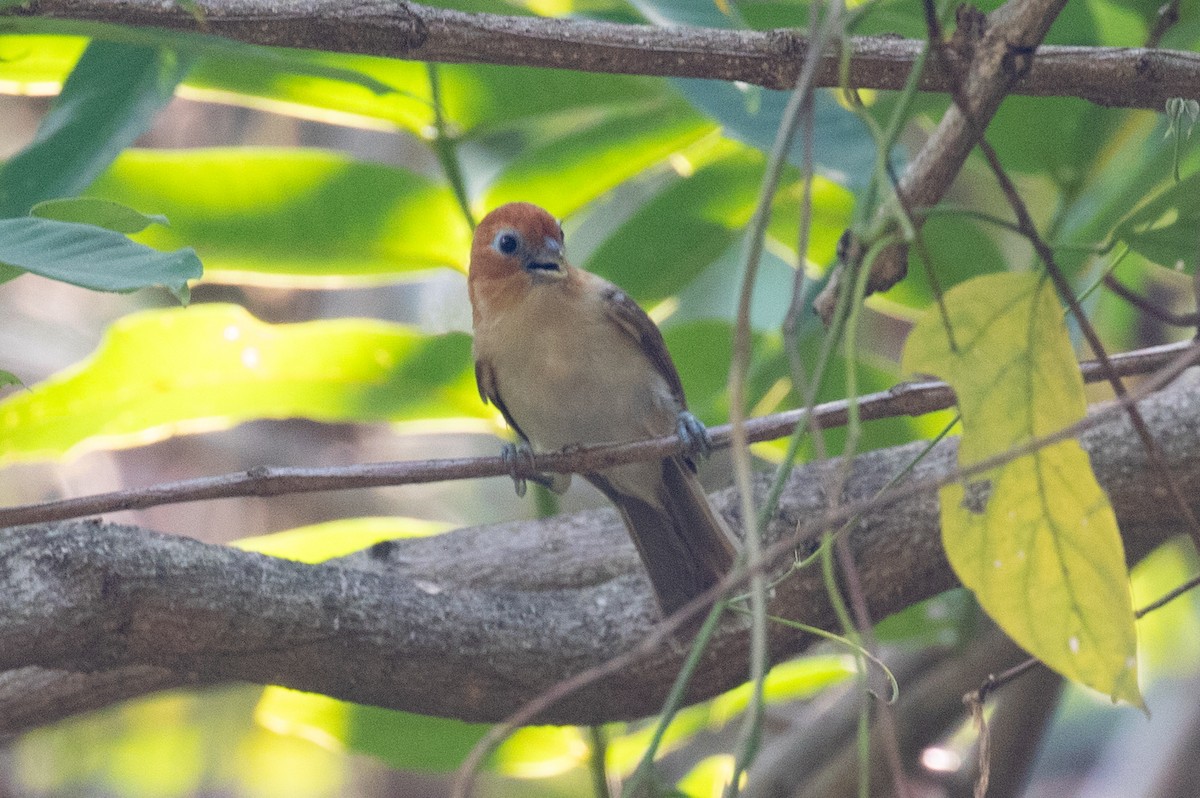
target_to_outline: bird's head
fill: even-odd
[[[475,231],[471,250],[470,277],[474,279],[502,278],[526,273],[536,282],[558,280],[567,276],[562,229],[557,220],[540,207],[529,203],[515,202],[498,207],[481,220]]]

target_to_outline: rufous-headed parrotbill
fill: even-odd
[[[612,444],[677,433],[695,445],[706,440],[703,428],[687,409],[681,381],[658,328],[645,312],[618,287],[566,262],[562,226],[543,209],[528,203],[509,203],[494,210],[483,219],[474,233],[468,283],[473,312],[475,372],[481,396],[496,406],[527,448],[549,453],[574,445]],[[647,570],[662,611],[668,615],[716,583],[731,567],[736,553],[730,531],[710,507],[688,456],[676,455],[657,461],[631,463],[584,474],[619,510]],[[566,490],[568,475],[551,479],[553,490]]]

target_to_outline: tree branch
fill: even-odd
[[[501,456],[374,463],[329,467],[283,467],[257,466],[246,471],[190,479],[99,494],[0,508],[0,527],[40,523],[177,503],[248,496],[265,497],[301,493],[403,485],[510,475],[531,479],[542,473],[578,473],[680,453],[681,444],[677,436],[671,435],[629,443],[575,448],[568,451],[535,455],[532,462],[508,463]],[[856,404],[859,419],[865,421],[904,416],[917,416],[954,406],[954,394],[946,383],[934,380],[899,384],[886,391],[858,397]],[[1111,355],[1111,366],[1118,376],[1144,375],[1161,369],[1193,344],[1186,341]],[[804,409],[795,409],[746,421],[746,432],[749,443],[778,439],[790,435],[798,425],[807,423]],[[824,430],[846,425],[850,402],[836,399],[813,407],[814,424]],[[727,424],[709,428],[713,450],[730,446],[733,428]],[[1079,364],[1085,382],[1101,381],[1109,377],[1097,361],[1085,361]]]
[[[874,240],[894,226],[901,207],[917,227],[923,223],[919,211],[935,206],[949,189],[1001,103],[1033,66],[1034,53],[1067,0],[1011,0],[986,16],[972,6],[959,6],[958,26],[950,42],[931,41],[936,50],[931,54],[932,72],[952,77],[949,90],[955,98],[936,128],[906,168],[891,199],[877,210],[871,229],[856,232],[867,240],[845,248],[852,253],[865,253]],[[885,249],[872,262],[866,290],[868,295],[889,289],[907,274],[908,245],[896,244]],[[830,323],[848,264],[840,263],[812,305],[827,325]]]
[[[211,33],[251,44],[355,53],[443,63],[493,63],[608,73],[706,78],[749,83],[775,89],[791,89],[807,51],[807,38],[792,30],[749,31],[680,27],[655,27],[582,20],[467,13],[390,0],[291,0],[202,0],[196,4],[203,14],[203,27],[185,4],[144,0],[33,0],[11,12],[15,17],[109,23]],[[1200,97],[1200,56],[1194,53],[1133,48],[1051,47],[1041,47],[1030,69],[1010,90],[1021,95],[1081,97],[1101,105],[1161,109],[1170,97]],[[891,37],[862,37],[849,40],[849,86],[899,91],[925,42]],[[831,48],[818,65],[815,86],[840,86],[838,64],[841,53]],[[945,70],[931,69],[919,85],[922,91],[946,92],[951,86]],[[98,35],[120,36],[111,30]]]
[[[0,732],[10,733],[131,694],[174,684],[237,681],[277,684],[410,711],[476,720],[500,719],[558,680],[637,645],[655,623],[653,604],[634,552],[613,510],[605,509],[570,516],[468,529],[432,538],[391,542],[329,564],[305,565],[132,528],[85,521],[14,528],[0,536],[0,585],[7,600],[0,622],[0,696]],[[925,494],[865,515],[849,538],[873,615],[880,618],[956,584],[941,550],[936,495]],[[1181,530],[1123,416],[1082,436],[1100,481],[1110,495],[1133,560]],[[661,650],[563,700],[542,718],[546,722],[592,723],[655,713],[679,666],[682,651]],[[1141,406],[1185,495],[1200,496],[1200,377],[1195,369]],[[835,463],[818,463],[795,472],[766,533],[777,540],[828,507],[822,489]],[[693,682],[691,700],[707,698],[744,680],[745,630],[734,623],[721,631]],[[827,628],[836,625],[820,575],[808,568],[778,586],[772,610]],[[871,497],[922,448],[919,443],[858,456],[845,495],[848,503]],[[955,467],[956,443],[947,440],[917,465],[913,480],[948,474]],[[770,647],[775,660],[802,651],[812,640],[789,629],[774,628]],[[713,504],[737,529],[736,496],[729,490],[715,495]],[[95,698],[82,694],[98,682],[108,688]]]

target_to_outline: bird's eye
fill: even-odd
[[[497,235],[493,243],[493,247],[502,254],[511,255],[516,252],[519,246],[519,239],[515,233],[507,231],[503,231]]]

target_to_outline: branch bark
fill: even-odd
[[[1012,0],[986,17],[972,6],[961,6],[953,40],[930,55],[936,73],[954,76],[955,83],[949,88],[955,100],[943,115],[941,121],[906,168],[890,200],[877,210],[872,230],[866,231],[867,241],[845,247],[851,254],[851,263],[840,263],[812,305],[828,326],[833,316],[848,266],[855,266],[875,238],[896,227],[902,212],[918,230],[924,222],[919,211],[935,206],[949,189],[969,155],[984,134],[1000,104],[1032,66],[1035,52],[1067,0]],[[908,245],[896,244],[882,250],[870,265],[866,295],[889,289],[907,275]],[[940,61],[945,68],[935,68]]]
[[[433,538],[392,542],[325,565],[305,565],[129,527],[82,521],[13,528],[0,535],[0,586],[7,601],[0,622],[0,711],[0,732],[11,733],[120,698],[177,684],[205,684],[234,680],[283,685],[376,705],[473,720],[498,720],[560,679],[637,645],[657,619],[637,558],[615,513],[606,509],[569,516],[467,529]],[[873,616],[880,618],[956,584],[941,549],[936,495],[922,495],[863,516],[849,537]],[[1151,476],[1143,449],[1122,416],[1081,438],[1120,519],[1129,557],[1135,559],[1182,530]],[[677,672],[683,651],[662,649],[613,677],[590,686],[559,703],[541,719],[547,722],[594,723],[655,713]],[[1200,371],[1192,369],[1169,389],[1144,401],[1142,409],[1186,495],[1200,497]],[[700,701],[745,679],[745,630],[733,622],[721,631],[693,682],[690,699]],[[766,532],[775,540],[828,506],[822,490],[835,463],[817,463],[796,471]],[[836,624],[816,568],[796,573],[778,587],[772,610],[827,628]],[[845,501],[872,497],[922,446],[918,443],[856,457]],[[946,440],[916,467],[913,479],[934,478],[955,468],[956,443]],[[789,629],[773,628],[771,646],[774,660],[800,652],[813,641]],[[729,490],[713,496],[716,508],[737,528],[736,496]]]
[[[791,89],[807,51],[807,39],[794,30],[751,31],[630,25],[575,19],[558,19],[461,12],[390,0],[203,0],[197,3],[205,18],[202,26],[185,5],[154,0],[32,0],[12,13],[17,17],[108,23],[210,33],[251,44],[344,52],[444,63],[493,63],[609,73],[702,78],[744,82],[774,89]],[[1200,98],[1200,56],[1194,53],[1134,48],[1053,47],[1040,47],[1030,70],[1010,89],[1019,95],[1080,97],[1102,105],[1160,109],[1170,97]],[[891,37],[862,37],[848,40],[850,87],[899,90],[925,42]],[[815,77],[816,86],[839,86],[839,51],[831,49],[822,59]],[[920,87],[922,91],[945,92],[952,87],[944,70],[929,70]]]

